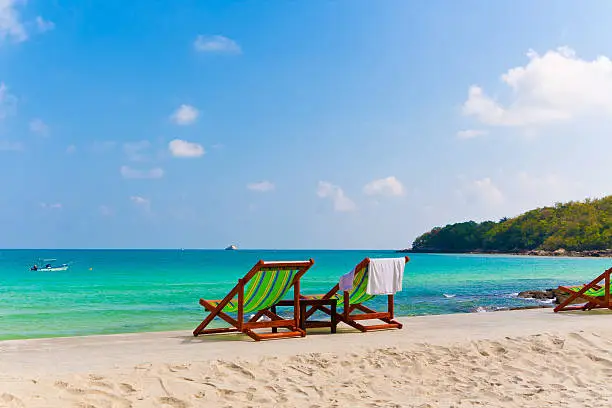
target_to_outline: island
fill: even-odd
[[[557,256],[612,256],[612,195],[604,198],[558,203],[553,206],[534,209],[512,218],[503,218],[497,222],[493,221],[477,222],[471,221],[449,224],[443,227],[436,227],[416,238],[410,248],[398,252],[444,253],[488,253]]]
[[[226,246],[225,250],[236,250],[239,248],[235,245],[231,245],[227,247]]]

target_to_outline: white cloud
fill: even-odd
[[[14,114],[16,110],[17,98],[9,92],[7,86],[2,81],[0,84],[0,120],[4,119],[8,116]]]
[[[468,201],[470,203],[477,202],[489,206],[496,206],[501,205],[504,201],[504,196],[501,191],[493,182],[490,178],[487,177],[482,179],[469,182],[464,184],[460,192]]]
[[[131,195],[130,200],[136,204],[142,205],[146,204],[150,204],[150,200],[146,198],[139,196],[132,196]]]
[[[15,9],[17,4],[26,2],[22,0],[0,0],[0,38],[3,40],[9,38],[17,42],[25,41],[28,37],[26,30],[21,20],[19,12]]]
[[[174,157],[180,157],[187,158],[200,157],[206,153],[202,145],[195,143],[179,139],[175,139],[170,141],[168,145],[169,150]]]
[[[29,124],[29,128],[31,132],[36,133],[42,136],[46,136],[49,134],[49,130],[48,125],[44,123],[41,119],[36,118],[36,119],[31,120]]]
[[[275,185],[272,183],[268,181],[260,181],[262,182],[251,183],[246,186],[250,190],[260,192],[267,192],[272,191],[275,189]]]
[[[158,167],[148,170],[144,170],[134,169],[128,166],[123,165],[120,169],[121,174],[124,178],[133,179],[157,179],[163,177],[164,173],[163,169]]]
[[[23,145],[19,142],[14,142],[6,140],[0,140],[0,151],[21,151],[24,149]]]
[[[145,139],[141,141],[133,142],[128,142],[123,144],[123,151],[127,156],[129,160],[134,161],[142,161],[146,159],[146,155],[143,152],[151,147],[151,143]]]
[[[347,212],[356,210],[356,204],[349,198],[345,195],[343,190],[338,186],[337,186],[325,181],[319,181],[317,191],[317,195],[322,198],[327,198],[332,200],[334,206],[334,210],[340,212]]]
[[[237,54],[241,53],[241,48],[235,41],[223,36],[219,35],[206,36],[204,35],[198,35],[194,43],[194,47],[197,51],[202,52],[211,52],[230,53]]]
[[[526,65],[510,69],[501,76],[502,81],[510,88],[512,97],[508,104],[504,106],[496,100],[486,95],[483,89],[478,86],[470,87],[467,99],[463,106],[463,114],[477,118],[481,123],[497,126],[536,126],[564,122],[582,117],[599,115],[608,116],[612,113],[612,62],[607,56],[599,56],[592,60],[579,59],[571,48],[561,47],[541,55],[533,51],[527,53],[529,60]]]
[[[366,195],[375,195],[396,196],[400,196],[405,194],[405,190],[403,185],[395,176],[390,176],[385,178],[375,180],[369,183],[364,186],[363,190]]]
[[[177,124],[182,126],[191,124],[196,121],[199,115],[198,109],[190,105],[183,104],[171,115],[171,119]]]
[[[483,130],[469,129],[467,130],[462,130],[457,132],[456,136],[460,139],[469,139],[487,135],[489,131]]]
[[[36,19],[36,24],[38,28],[39,32],[43,33],[54,29],[55,25],[52,21],[44,20],[41,16],[37,16]]]
[[[48,209],[62,209],[62,207],[63,207],[61,203],[48,203],[42,202],[39,204],[41,208]]]
[[[76,152],[77,151],[77,147],[73,144],[68,146],[67,145],[66,152],[68,154],[72,154]]]
[[[135,205],[143,209],[147,212],[150,212],[151,208],[151,203],[150,199],[140,196],[130,196],[130,201]]]

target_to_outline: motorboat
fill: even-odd
[[[38,262],[33,265],[30,269],[30,271],[52,272],[56,272],[65,271],[69,269],[69,264],[54,264],[52,263],[58,260],[54,259],[39,259]]]

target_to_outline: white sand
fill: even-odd
[[[361,333],[346,329],[333,336],[320,330],[302,339],[285,339],[256,343],[245,336],[235,335],[193,338],[189,332],[175,332],[0,342],[0,407],[294,407],[480,407],[582,407],[609,406],[612,401],[612,315],[599,312],[554,314],[551,309],[404,318],[404,330]]]

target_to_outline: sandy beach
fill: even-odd
[[[241,335],[231,335],[193,338],[188,331],[12,341],[0,342],[0,407],[255,407],[260,406],[349,407],[460,407],[483,406],[512,407],[545,407],[604,406],[612,401],[612,392],[608,385],[612,372],[612,327],[607,312],[554,314],[550,309],[403,318],[405,329],[361,334],[343,327],[335,336],[316,330],[304,339],[275,340],[257,343]]]

